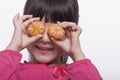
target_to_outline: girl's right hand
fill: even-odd
[[[27,35],[27,31],[26,30],[29,24],[34,21],[37,21],[41,18],[35,17],[37,18],[33,18],[32,15],[26,15],[20,16],[19,12],[17,15],[16,14],[13,20],[14,27],[14,31],[12,39],[10,43],[6,49],[9,50],[20,51],[26,47],[33,42],[43,37],[41,36],[43,35],[39,35],[41,34],[31,37]]]

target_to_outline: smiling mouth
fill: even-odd
[[[44,47],[38,46],[36,45],[37,48],[43,51],[50,51],[54,49],[55,48],[48,47]]]

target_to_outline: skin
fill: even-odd
[[[72,22],[57,22],[57,24],[58,24],[65,29],[66,35],[64,39],[59,41],[57,40],[55,40],[47,35],[47,29],[50,24],[51,24],[50,22],[46,23],[44,21],[44,17],[42,20],[43,23],[45,23],[46,29],[45,33],[40,35],[41,34],[34,36],[28,36],[27,32],[26,30],[28,26],[31,22],[40,20],[40,18],[39,17],[33,18],[32,15],[25,15],[21,16],[18,14],[14,17],[13,21],[14,27],[14,31],[13,36],[11,41],[6,49],[9,50],[20,51],[24,49],[25,48],[27,48],[30,53],[32,57],[32,62],[37,63],[47,63],[49,65],[56,65],[60,64],[60,58],[63,53],[65,53],[69,55],[73,60],[74,61],[76,61],[81,60],[86,58],[81,49],[80,43],[79,41],[79,37],[82,31],[82,29],[74,23]],[[47,48],[45,47],[52,49],[50,50],[42,50],[37,47]]]

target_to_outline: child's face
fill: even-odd
[[[46,29],[45,33],[43,34],[43,38],[29,45],[27,48],[32,57],[32,61],[34,62],[45,63],[55,64],[53,63],[57,64],[55,63],[60,63],[60,58],[63,53],[63,50],[58,46],[54,43],[52,42],[54,41],[51,41],[47,33],[48,26],[52,23],[48,22],[50,23],[45,23]],[[42,22],[44,22],[44,19],[42,19]]]

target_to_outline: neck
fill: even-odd
[[[49,66],[56,66],[62,64],[60,60],[56,61],[54,61],[46,64]]]
[[[47,63],[43,63],[46,64],[49,66],[56,66],[62,64],[60,60],[60,59]],[[43,62],[40,62],[32,58],[30,58],[29,62],[38,64],[41,63]]]

